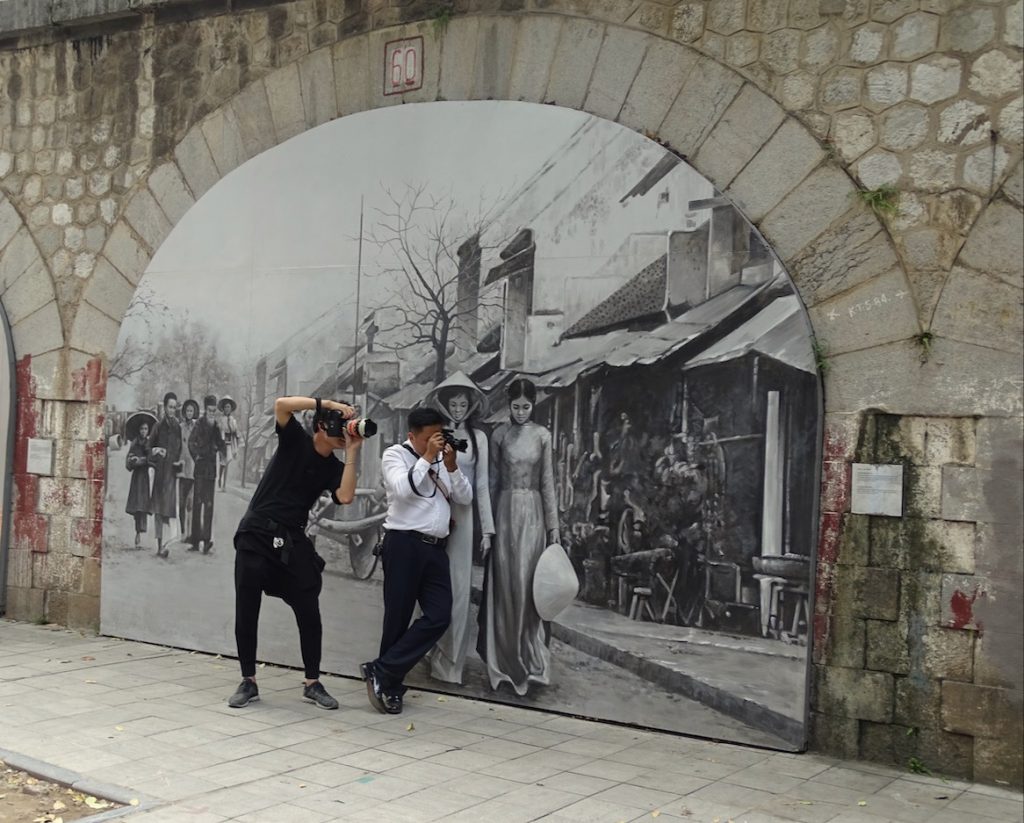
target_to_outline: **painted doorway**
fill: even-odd
[[[346,117],[312,130],[246,163],[219,183],[184,217],[152,260],[122,326],[108,390],[108,496],[105,504],[102,631],[111,634],[233,655],[232,534],[276,445],[271,403],[283,394],[323,395],[354,402],[382,428],[365,451],[356,504],[316,509],[309,528],[326,563],[324,668],[348,676],[375,653],[381,622],[381,573],[371,553],[382,514],[379,451],[404,437],[408,410],[429,403],[447,413],[471,445],[464,459],[477,480],[473,517],[460,530],[454,570],[465,597],[453,620],[459,632],[412,676],[418,685],[522,705],[786,749],[801,748],[806,738],[806,692],[821,402],[809,323],[787,275],[756,229],[687,162],[630,130],[584,113],[550,106],[489,101],[408,105]],[[554,540],[566,549],[579,582],[579,596],[552,621],[543,621],[512,578],[530,579],[537,553]],[[295,665],[299,655],[290,611],[270,598],[261,616],[260,659]],[[527,382],[533,417],[520,422],[510,415],[510,389]],[[220,433],[204,446],[189,435],[196,425]],[[514,490],[529,490],[529,505],[512,504]],[[494,615],[515,614],[514,631]]]

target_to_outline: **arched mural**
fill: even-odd
[[[419,103],[354,115],[320,126],[252,159],[219,183],[181,220],[153,258],[123,322],[107,395],[108,480],[104,531],[102,627],[103,633],[233,655],[232,535],[275,446],[272,400],[289,393],[352,401],[382,429],[364,448],[356,503],[316,507],[308,528],[324,561],[324,669],[349,676],[376,653],[382,615],[381,574],[373,552],[384,510],[379,461],[382,448],[404,439],[409,409],[436,403],[461,430],[478,478],[473,523],[459,533],[467,561],[452,568],[466,595],[451,656],[438,652],[409,678],[420,686],[599,718],[789,749],[803,747],[821,400],[809,324],[781,263],[740,213],[681,158],[627,128],[572,110],[520,102]],[[497,567],[520,553],[526,536],[503,495],[514,475],[537,477],[533,525],[565,547],[580,583],[578,599],[545,625],[550,682],[516,689],[492,675],[497,654],[514,654],[518,642],[488,620],[486,605],[506,596]],[[532,427],[541,447],[535,467],[504,445],[512,426],[507,388],[522,377],[535,387]],[[261,620],[260,659],[295,666],[299,656],[292,614],[279,601],[266,600]],[[189,436],[204,414],[220,436]]]

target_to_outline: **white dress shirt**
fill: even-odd
[[[472,486],[460,468],[450,474],[442,462],[433,466],[421,457],[417,457],[401,445],[387,447],[382,456],[382,470],[389,508],[383,525],[386,530],[405,531],[417,531],[433,537],[442,538],[449,536],[450,504],[428,474],[434,470],[434,477],[454,503],[466,505],[472,502],[473,493]]]

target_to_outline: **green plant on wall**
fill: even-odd
[[[828,359],[828,349],[819,341],[815,339],[812,343],[812,349],[816,366],[820,375],[825,378],[829,370],[830,366]]]
[[[920,359],[922,363],[927,362],[930,357],[935,336],[930,330],[925,330],[914,336],[913,340],[920,350]]]
[[[444,4],[437,7],[432,16],[435,36],[439,36],[446,30],[449,23],[454,15],[454,10],[452,5]]]
[[[857,193],[858,198],[880,216],[894,216],[898,211],[899,191],[888,183],[873,189],[860,189]]]

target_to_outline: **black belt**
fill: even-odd
[[[442,549],[446,547],[448,537],[437,537],[413,530],[388,530],[387,534],[402,534],[407,535],[419,541]]]
[[[266,534],[272,537],[272,548],[279,550],[281,561],[287,565],[289,561],[289,551],[293,545],[293,531],[301,536],[302,530],[279,523],[271,519],[251,514],[247,512],[240,521],[238,531],[253,531]]]

